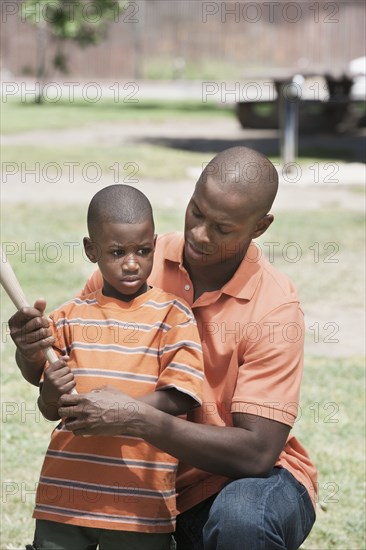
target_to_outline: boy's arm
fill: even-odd
[[[44,372],[44,378],[38,400],[38,407],[45,418],[49,420],[56,420],[60,419],[58,412],[58,401],[61,395],[65,393],[70,393],[76,384],[73,374],[67,365],[67,357],[63,357],[56,362],[49,365]]]
[[[201,405],[203,382],[203,363],[202,348],[196,323],[192,311],[186,303],[175,298],[164,320],[165,329],[161,337],[159,348],[160,364],[160,372],[155,391],[143,396],[137,397],[138,401],[142,402],[156,409],[174,416],[179,416],[185,414],[195,407]]]
[[[162,336],[160,346],[161,355],[160,360],[161,370],[155,391],[145,396],[139,398],[139,400],[161,411],[177,416],[184,414],[201,404],[203,380],[203,361],[201,344],[197,327],[193,314],[188,305],[177,299],[174,306],[170,310],[165,320],[166,324],[170,327]]]
[[[190,396],[174,388],[155,391],[139,398],[138,400],[147,404],[159,410],[175,416],[177,416],[185,414],[197,404],[196,400]]]

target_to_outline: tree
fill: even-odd
[[[112,20],[117,21],[120,13],[128,3],[124,1],[112,0],[25,0],[22,6],[22,18],[30,23],[38,26],[38,32],[37,77],[40,83],[40,91],[36,99],[36,103],[42,103],[44,83],[48,70],[46,60],[47,41],[48,37],[56,42],[56,53],[52,61],[54,68],[64,73],[68,72],[68,60],[63,50],[64,45],[67,40],[75,41],[81,48],[96,44],[106,37],[108,24]]]

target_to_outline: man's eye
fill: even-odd
[[[217,226],[217,230],[220,234],[225,235],[229,234],[231,231],[226,230],[219,226]]]

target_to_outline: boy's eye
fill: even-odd
[[[138,250],[138,254],[141,256],[146,256],[151,252],[151,248],[143,247],[145,248],[142,248]]]
[[[120,249],[112,251],[112,255],[115,257],[120,257],[124,255],[125,254],[124,250]]]

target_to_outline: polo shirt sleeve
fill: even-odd
[[[77,296],[82,298],[96,291],[101,289],[103,286],[103,279],[100,271],[97,269],[88,279],[83,289]]]
[[[52,346],[58,357],[70,353],[69,345],[67,343],[67,338],[65,334],[64,327],[64,317],[57,310],[49,315],[50,321],[50,328],[52,332],[52,335],[55,339],[53,346]],[[39,383],[43,383],[44,377],[44,370],[43,372]],[[49,364],[49,361],[46,361],[44,369],[48,368]],[[61,324],[58,319],[61,316]]]
[[[162,336],[160,348],[160,373],[156,388],[156,390],[163,390],[173,388],[192,397],[196,402],[196,406],[202,405],[203,377],[203,362],[202,349],[196,322],[192,313],[188,306],[184,305],[180,302],[177,302],[179,308],[183,307],[186,312],[176,311],[177,307],[172,308],[170,314],[165,321],[170,327]]]
[[[238,357],[239,365],[237,382],[232,401],[231,412],[258,415],[283,423],[292,427],[297,417],[303,363],[304,341],[304,322],[303,313],[298,302],[294,301],[281,305],[273,310],[251,327],[251,331],[247,331],[245,341],[241,341],[238,348]]]

